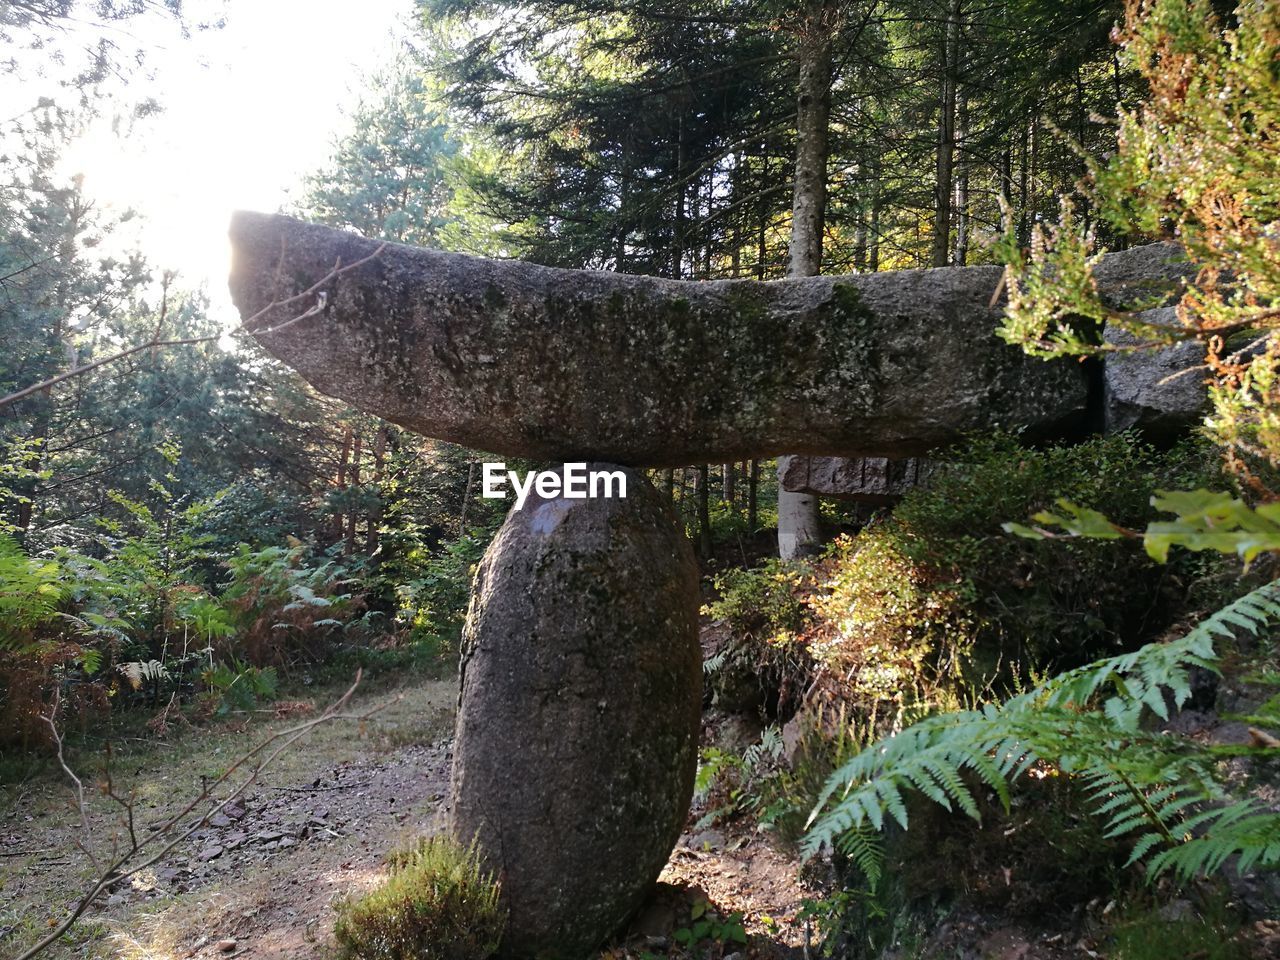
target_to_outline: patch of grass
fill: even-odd
[[[167,742],[124,734],[146,732],[137,711],[121,711],[107,719],[110,727],[96,736],[77,737],[68,760],[89,785],[100,779],[106,742],[110,739],[113,777],[120,791],[135,796],[135,807],[152,824],[165,820],[201,790],[200,774],[222,770],[253,745],[299,720],[296,716],[278,717],[272,712],[212,720],[204,725],[176,728]],[[15,785],[0,784],[0,814],[21,823],[31,856],[0,859],[0,957],[14,955],[38,940],[83,891],[95,871],[74,844],[76,828],[68,814],[69,792],[65,776],[52,758],[42,754],[39,768]],[[223,921],[213,905],[255,890],[267,904],[294,879],[300,863],[337,871],[337,864],[368,856],[355,832],[324,845],[300,847],[294,854],[247,868],[221,891],[215,883],[162,900],[130,901],[109,910],[111,939],[89,938],[78,924],[63,941],[73,944],[91,943],[77,958],[181,956],[184,952],[172,944],[191,942]],[[357,713],[386,700],[390,702],[364,725],[339,722],[318,726],[303,744],[282,754],[264,773],[263,785],[305,785],[341,764],[365,760],[384,729],[405,731],[404,742],[432,742],[447,734],[458,694],[454,682],[423,681],[406,684],[400,697],[367,692],[363,684],[350,708]],[[86,789],[92,833],[104,843],[124,829],[119,808],[97,789]],[[317,710],[333,700],[347,684],[309,691]],[[50,958],[72,956],[62,945],[50,952]],[[185,845],[174,854],[180,861],[191,854]],[[239,910],[226,916],[239,923]]]
[[[434,710],[425,717],[416,719],[411,717],[400,721],[390,721],[380,724],[370,737],[373,749],[380,753],[387,753],[409,746],[415,746],[432,743],[439,739],[443,730],[447,730],[452,719],[453,711],[445,706]]]
[[[392,873],[382,886],[362,897],[338,903],[335,935],[343,960],[485,960],[496,952],[506,922],[505,912],[500,905],[498,883],[483,871],[475,848],[465,849],[446,837],[425,838],[412,848],[393,854],[389,861]]]
[[[439,680],[451,675],[456,669],[456,655],[445,643],[438,639],[420,639],[402,646],[382,648],[355,645],[337,650],[326,661],[310,666],[305,675],[303,689],[311,685],[339,685],[350,680],[358,668],[363,673],[362,689],[367,692],[393,688],[411,680]]]
[[[1197,910],[1187,901],[1180,901],[1187,909],[1179,915],[1170,913],[1171,904],[1159,909],[1130,910],[1112,929],[1113,948],[1108,955],[1112,960],[1164,960],[1171,957],[1194,958],[1198,960],[1248,960],[1253,954],[1240,938],[1241,924],[1225,907],[1221,896],[1211,897]]]

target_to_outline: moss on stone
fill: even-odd
[[[820,355],[825,360],[819,381],[838,382],[854,387],[865,408],[869,409],[875,405],[879,396],[880,343],[884,332],[876,311],[866,302],[857,284],[836,282],[832,285],[830,297],[820,308],[830,319],[826,327],[833,341]]]
[[[508,303],[506,295],[498,285],[490,281],[486,287],[484,295],[484,303],[487,309],[494,312],[498,312],[504,309]]]

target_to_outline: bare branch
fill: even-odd
[[[99,866],[98,861],[92,850],[92,834],[88,819],[87,808],[84,795],[83,783],[65,761],[63,746],[64,742],[56,723],[57,714],[60,703],[60,691],[55,688],[49,714],[40,716],[49,727],[56,746],[56,754],[59,765],[71,782],[76,805],[81,824],[82,836],[77,844],[95,867]]]
[[[325,308],[325,296],[321,288],[336,279],[362,266],[380,256],[388,244],[383,243],[370,254],[346,266],[342,266],[340,259],[327,274],[309,288],[291,297],[270,303],[228,333],[234,335],[248,333],[257,335],[272,334],[292,324],[316,315]],[[4,396],[0,398],[0,409],[75,377],[141,352],[165,347],[212,342],[220,339],[222,334],[189,338],[158,340],[167,312],[168,280],[166,276],[159,321],[152,339],[147,342],[89,363],[78,366],[62,374]],[[301,314],[272,327],[255,330],[253,325],[268,316],[271,312],[306,299],[317,294],[317,301]]]
[[[246,332],[255,334],[272,333],[323,309],[325,303],[321,300],[302,314],[273,327],[265,329],[255,329],[256,324],[274,310],[296,303],[320,292],[322,288],[332,281],[361,267],[380,256],[389,244],[383,242],[370,254],[343,267],[340,259],[336,261],[333,268],[326,275],[302,292],[286,299],[269,303],[244,321],[233,333]],[[284,262],[286,252],[282,249],[280,265],[277,270],[277,277]]]
[[[219,339],[221,334],[200,337],[148,342],[95,361],[76,367],[62,374],[7,395],[0,398],[0,409],[31,395],[110,363],[120,360],[143,351],[163,347],[209,342]]]
[[[80,918],[100,894],[115,884],[153,865],[166,856],[228,806],[259,778],[260,774],[285,751],[320,725],[334,720],[354,720],[362,723],[388,705],[384,702],[360,714],[343,712],[361,681],[362,671],[357,671],[354,681],[344,694],[317,716],[273,734],[234,761],[220,777],[204,784],[197,795],[163,823],[138,838],[130,831],[131,839],[129,847],[104,868],[69,913],[39,942],[13,960],[31,960],[61,938]],[[213,805],[183,830],[173,833],[185,819],[207,800]],[[236,773],[248,767],[248,774],[220,798],[214,796],[220,787],[230,782]],[[135,859],[150,846],[157,848],[140,859]],[[80,782],[64,764],[64,768],[76,783]]]

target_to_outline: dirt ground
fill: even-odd
[[[203,960],[241,956],[254,960],[332,957],[333,902],[371,887],[383,877],[386,854],[438,829],[445,813],[456,690],[454,680],[422,680],[396,693],[369,693],[352,703],[353,713],[383,702],[387,705],[368,723],[327,723],[274,763],[242,797],[154,867],[107,892],[48,957],[83,960]],[[740,913],[749,942],[704,944],[694,953],[705,960],[797,960],[817,956],[818,933],[803,920],[804,902],[823,893],[807,884],[796,856],[743,818],[709,827],[692,826],[679,841],[652,896],[623,937],[602,952],[601,960],[690,955],[675,948],[677,935],[706,910],[721,918]],[[87,888],[94,870],[75,842],[83,832],[65,780],[46,770],[21,783],[0,786],[0,957],[13,957],[42,936]],[[140,827],[163,823],[199,792],[202,777],[215,778],[250,747],[300,719],[267,713],[177,731],[168,741],[116,739],[112,775],[118,792],[135,794],[135,816]],[[902,953],[979,960],[1068,960],[1106,956],[1103,902],[1100,916],[1061,928],[1011,925],[1007,917],[952,911],[921,931],[915,948]],[[95,788],[94,751],[83,751],[74,762],[86,780],[91,832],[100,858],[121,829],[120,811]],[[1280,923],[1267,920],[1248,931],[1254,958],[1280,956]],[[727,727],[708,722],[703,738],[724,737]],[[318,708],[334,697],[331,690],[313,696]]]
[[[132,960],[197,960],[214,957],[283,958],[332,956],[333,901],[373,885],[383,876],[383,859],[392,850],[438,827],[447,793],[456,688],[452,680],[416,682],[365,725],[328,723],[280,758],[244,796],[161,862],[102,896],[69,937],[45,954],[52,958],[128,958]],[[798,882],[795,858],[754,834],[703,830],[683,837],[662,877],[662,883],[627,939],[605,953],[614,956],[662,950],[699,900],[706,899],[721,916],[741,912],[750,940],[741,957],[800,957],[806,934],[797,914],[809,892]],[[74,844],[82,830],[65,781],[45,774],[26,783],[0,787],[0,955],[12,956],[43,934],[85,888],[94,869]],[[217,777],[234,758],[275,730],[298,720],[255,716],[252,720],[187,731],[171,742],[114,748],[113,775],[119,791],[135,791],[135,816],[143,826],[161,823],[200,790],[200,777]],[[121,829],[120,812],[87,781],[91,830],[103,855]],[[353,704],[357,711],[393,695],[372,693]]]

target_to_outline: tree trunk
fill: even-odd
[[[797,138],[788,277],[814,276],[821,272],[822,252],[825,218],[830,104],[831,100],[832,60],[830,31],[836,5],[830,0],[820,0],[811,7],[799,48],[799,74],[797,88]]]
[[[466,522],[468,510],[472,497],[476,466],[476,461],[472,460],[468,462],[468,474],[461,508],[459,517],[458,534],[460,538],[466,534]]]
[[[869,245],[867,257],[867,271],[873,273],[879,271],[880,255],[880,223],[881,203],[878,180],[875,187],[876,191],[872,198]]]
[[[761,177],[758,189],[759,197],[757,201],[757,232],[756,243],[757,247],[756,268],[756,279],[762,281],[766,279],[767,242],[768,208],[765,192],[768,186],[769,170],[769,160],[766,143],[762,147],[763,153],[761,159]]]
[[[1027,247],[1031,242],[1031,234],[1037,222],[1038,200],[1039,153],[1040,149],[1039,113],[1038,104],[1036,111],[1033,115],[1028,136],[1028,159],[1026,215],[1027,223]]]
[[[731,462],[722,464],[723,490],[722,500],[732,504],[735,498],[735,472],[736,464]]]
[[[344,430],[343,439],[336,477],[336,491],[340,497],[344,494],[347,484],[347,470],[351,452],[353,436],[352,428],[348,425]],[[342,542],[345,525],[344,516],[340,507],[335,512],[333,520],[332,539],[334,543]]]
[[[631,167],[632,143],[629,134],[625,139],[621,155],[621,168],[619,172],[618,215],[616,222],[615,253],[615,271],[625,273],[627,269],[627,239],[629,231],[629,201],[631,181]]]
[[[1081,150],[1087,149],[1087,126],[1086,95],[1081,68],[1077,66],[1075,73],[1076,111],[1077,128],[1076,141]],[[1092,224],[1092,205],[1089,192],[1085,191],[1079,198],[1077,209],[1081,219],[1082,230],[1086,235],[1090,233]],[[1069,174],[1065,179],[1067,185],[1061,192],[1068,193],[1072,178]]]
[[[352,455],[349,473],[350,477],[350,486],[354,491],[359,488],[361,480],[362,437],[357,431],[354,438],[352,449]],[[351,509],[348,514],[348,523],[344,551],[345,555],[350,556],[354,554],[357,528],[360,514],[358,509]]]
[[[869,194],[868,185],[864,182],[860,188],[857,203],[857,213],[854,230],[853,257],[853,268],[856,273],[866,272],[867,266],[868,232],[869,202],[867,202]],[[865,170],[860,167],[859,174],[864,174]]]
[[[748,477],[747,509],[748,529],[753,535],[758,525],[758,495],[759,473],[759,463],[758,459],[751,459]]]
[[[956,162],[957,173],[954,204],[956,227],[956,233],[952,265],[965,267],[969,245],[969,195],[970,163],[962,154]],[[956,140],[958,146],[964,143],[968,134],[968,98],[961,95],[958,109],[959,123]]]
[[[712,554],[712,548],[711,525],[709,507],[709,489],[710,485],[709,468],[708,464],[700,464],[697,469],[697,502],[699,529],[699,554],[704,559],[709,559]]]
[[[704,229],[702,239],[702,279],[712,279],[712,270],[714,239],[714,235],[712,231]],[[714,176],[708,176],[706,180],[706,203],[705,210],[697,211],[704,223],[710,218],[713,209],[714,191]]]
[[[684,181],[685,156],[683,114],[677,117],[677,139],[676,172],[677,184],[674,235],[671,255],[672,259],[671,275],[673,279],[682,279],[683,273],[686,210],[686,185]]]
[[[381,483],[383,478],[388,429],[385,425],[380,425],[377,431],[374,444],[372,485],[377,502],[368,514],[367,551],[370,557],[376,554],[380,545],[380,526],[382,519]]]
[[[1019,169],[1018,232],[1018,244],[1025,249],[1030,243],[1029,191],[1029,147],[1031,131],[1030,123],[1024,123],[1021,128],[1020,160]]]
[[[954,160],[960,12],[962,0],[951,0],[941,46],[941,90],[936,165],[935,206],[931,263],[935,268],[949,264]]]
[[[803,25],[798,49],[797,116],[796,124],[797,138],[788,277],[817,276],[821,271],[825,211],[831,86],[833,69],[831,39],[837,8],[835,0],[814,0]],[[786,559],[813,553],[821,539],[817,499],[812,496],[787,492],[779,483],[778,502],[779,556]],[[778,458],[778,470],[784,470],[791,457]]]
[[[746,211],[744,209],[734,213],[731,226],[732,236],[731,246],[730,277],[739,278],[741,273],[743,238],[743,227],[746,220]],[[735,152],[734,176],[735,190],[740,189],[746,190],[750,187],[743,176],[746,169],[746,157],[744,151],[740,150]]]
[[[1001,153],[999,178],[1001,196],[1006,204],[1012,205],[1013,193],[1012,158],[1013,152],[1012,134],[1005,132],[1005,146]]]

